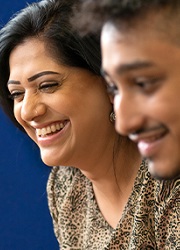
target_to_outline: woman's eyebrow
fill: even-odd
[[[7,83],[7,87],[9,84],[14,84],[19,85],[20,83],[20,81],[13,80],[9,80]]]
[[[31,82],[44,75],[55,74],[60,74],[58,72],[50,71],[45,71],[38,73],[27,79],[30,83]],[[9,80],[7,83],[7,87],[9,84],[13,84],[20,85],[21,84],[20,81],[14,80]]]
[[[39,73],[38,73],[29,78],[28,79],[29,82],[31,82],[42,76],[52,74],[60,74],[58,72],[50,71],[44,71]]]

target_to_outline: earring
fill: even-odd
[[[113,110],[110,114],[110,120],[112,123],[115,122],[116,118],[116,116]]]

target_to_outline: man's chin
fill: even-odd
[[[148,169],[150,173],[153,177],[154,178],[158,180],[172,180],[180,177],[180,171],[178,168],[177,171],[171,172],[170,173],[166,171],[161,169],[161,171],[159,170],[158,172],[157,166],[156,168],[155,164],[152,160],[146,159],[146,160],[148,164]]]

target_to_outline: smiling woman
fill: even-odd
[[[14,114],[16,119],[22,126],[30,137],[37,143],[40,148],[42,160],[48,165],[70,165],[77,166],[79,161],[79,157],[85,146],[88,152],[91,150],[95,140],[98,142],[98,137],[102,139],[100,135],[98,127],[102,123],[107,124],[104,129],[101,129],[102,133],[108,133],[107,128],[113,126],[107,118],[111,111],[112,105],[106,92],[105,85],[101,78],[94,75],[88,70],[70,66],[65,66],[57,62],[47,55],[45,46],[43,42],[36,39],[29,39],[22,44],[17,46],[11,53],[9,58],[10,72],[8,87],[10,94],[14,101]],[[86,152],[80,157],[87,160]],[[76,115],[78,109],[79,115]],[[95,136],[93,141],[91,138]]]
[[[100,73],[101,60],[99,38],[97,34],[81,37],[74,31],[70,24],[73,8],[78,7],[78,1],[56,0],[46,0],[29,6],[16,15],[0,32],[0,93],[3,107],[16,125],[22,128],[39,147],[43,162],[50,166],[53,166],[47,186],[49,206],[53,220],[55,233],[62,249],[156,249],[158,243],[155,237],[156,222],[154,220],[155,188],[161,189],[163,185],[149,176],[146,161],[142,162],[136,147],[127,137],[121,137],[114,129],[113,97],[106,90],[106,84]],[[159,234],[164,233],[164,228]]]
[[[0,250],[17,250],[22,249],[31,250],[48,249],[58,249],[58,245],[53,233],[51,217],[48,210],[46,194],[46,184],[50,169],[42,163],[41,159],[40,159],[38,147],[24,134],[15,127],[4,113],[0,106],[0,188],[0,240]],[[12,14],[19,10],[33,0],[23,0],[17,1],[11,0],[7,0],[1,3],[0,14],[0,29],[9,19]]]

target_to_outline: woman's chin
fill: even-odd
[[[43,154],[40,150],[41,158],[44,164],[50,167],[57,166],[59,165],[59,162],[57,160],[53,159],[53,158],[52,154],[51,156],[46,155],[48,154]]]

